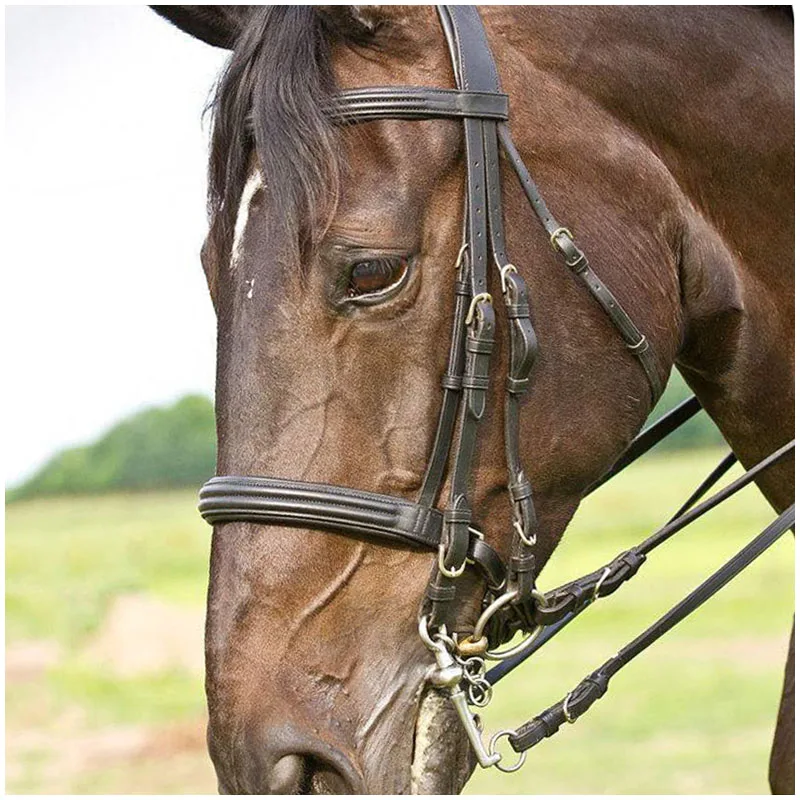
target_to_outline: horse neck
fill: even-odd
[[[541,113],[551,103],[563,106],[562,124],[580,128],[586,116],[575,110],[592,108],[643,144],[665,169],[672,186],[668,208],[650,208],[652,225],[671,215],[677,232],[673,265],[680,285],[681,342],[672,357],[744,465],[751,465],[794,436],[793,221],[793,27],[789,16],[751,9],[696,7],[677,10],[639,7],[551,8],[530,7],[487,11],[485,15],[492,31],[510,45],[500,62],[501,73],[522,77],[515,85]],[[788,464],[767,474],[760,486],[776,508],[791,502],[794,469]],[[647,279],[657,284],[666,277],[652,272]]]

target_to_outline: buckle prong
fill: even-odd
[[[477,306],[481,302],[485,302],[491,305],[492,303],[492,295],[486,292],[482,292],[473,297],[469,307],[465,321],[465,325],[470,326],[474,318]]]

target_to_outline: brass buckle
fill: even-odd
[[[492,295],[486,292],[477,294],[473,297],[466,316],[465,323],[468,326],[472,324],[475,314],[477,306],[480,302],[485,302],[491,305],[492,303]]]

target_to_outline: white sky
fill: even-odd
[[[3,308],[5,331],[4,403],[6,483],[16,483],[61,447],[89,440],[122,416],[147,405],[168,402],[189,391],[213,393],[215,325],[198,255],[205,232],[205,182],[207,133],[201,125],[201,112],[226,53],[191,39],[144,7],[7,7],[5,11],[5,240]]]

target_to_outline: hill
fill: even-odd
[[[9,492],[9,500],[45,495],[102,493],[114,490],[138,490],[199,485],[215,472],[215,430],[213,405],[206,396],[188,395],[170,406],[149,408],[122,420],[92,444],[68,449],[57,454],[24,483]]]

